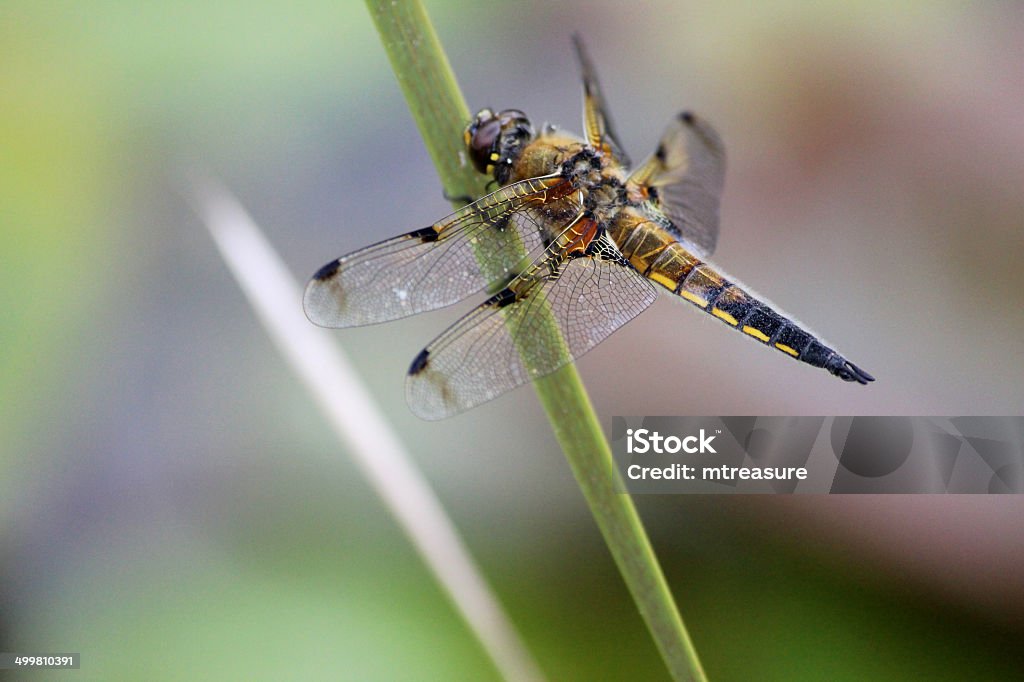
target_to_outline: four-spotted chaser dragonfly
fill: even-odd
[[[304,307],[310,321],[325,327],[349,327],[382,322],[446,306],[486,289],[491,295],[421,351],[408,370],[407,399],[414,413],[429,420],[447,417],[492,399],[581,356],[651,305],[662,288],[765,345],[847,381],[865,384],[874,379],[798,324],[706,261],[716,245],[725,166],[724,147],[717,133],[703,118],[686,111],[671,121],[654,154],[633,170],[615,135],[593,67],[580,38],[573,40],[583,76],[585,140],[547,126],[537,135],[527,117],[519,110],[481,110],[464,132],[468,157],[480,172],[491,176],[500,188],[430,226],[376,244],[330,262],[315,274],[305,290]],[[556,321],[561,334],[551,334],[550,318]]]

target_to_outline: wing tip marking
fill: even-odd
[[[324,281],[330,279],[338,270],[340,266],[340,259],[335,259],[322,267],[313,275],[312,280],[315,281]]]
[[[427,366],[429,362],[429,357],[430,353],[428,349],[423,349],[414,359],[411,364],[408,372],[409,376],[415,376],[421,373]]]

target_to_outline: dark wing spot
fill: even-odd
[[[684,123],[688,125],[693,125],[695,120],[694,114],[690,111],[684,111],[679,115],[679,119]]]
[[[509,216],[504,216],[496,220],[491,223],[491,227],[498,232],[503,232],[508,226],[509,220]]]
[[[327,264],[322,267],[313,275],[313,279],[317,281],[323,281],[332,277],[337,271],[340,265],[340,260],[336,259]]]
[[[664,163],[666,156],[666,152],[665,148],[663,144],[659,144],[657,148],[655,153],[655,157],[659,162]]]
[[[507,306],[516,301],[517,298],[515,292],[508,288],[505,288],[494,295],[486,301],[484,305],[500,308]]]
[[[439,233],[432,227],[427,227],[408,233],[408,238],[418,239],[426,243],[437,241],[439,237]]]
[[[418,374],[427,366],[428,362],[429,351],[427,349],[423,349],[416,357],[411,364],[408,372],[410,376]]]

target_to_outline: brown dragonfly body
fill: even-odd
[[[493,398],[529,380],[551,372],[584,353],[647,308],[662,288],[763,344],[845,380],[865,384],[874,380],[809,331],[706,262],[717,242],[719,204],[725,169],[724,146],[711,125],[688,111],[673,119],[653,155],[633,171],[614,134],[595,74],[580,40],[575,43],[583,71],[585,140],[548,126],[538,135],[523,112],[482,110],[466,130],[465,141],[470,158],[478,170],[491,176],[501,188],[430,226],[377,244],[329,263],[312,278],[303,301],[309,319],[324,326],[341,327],[380,322],[444,306],[486,289],[492,295],[425,348],[410,365],[406,396],[413,411],[426,419],[449,416]]]

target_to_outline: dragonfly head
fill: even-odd
[[[522,149],[534,136],[533,126],[523,112],[511,109],[496,113],[489,109],[482,109],[466,129],[464,136],[464,142],[474,167],[482,174],[491,175],[502,185],[506,183],[512,166],[518,158]]]

